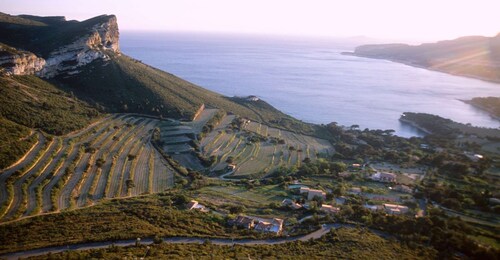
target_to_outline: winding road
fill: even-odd
[[[207,241],[217,245],[259,245],[266,244],[270,245],[275,244],[281,244],[294,241],[307,241],[311,239],[318,239],[327,233],[332,229],[336,229],[342,227],[346,227],[353,228],[353,225],[336,223],[338,224],[324,224],[320,229],[305,235],[293,237],[288,237],[269,239],[256,240],[252,239],[238,239],[208,238],[186,237],[167,237],[163,238],[163,243],[182,244],[201,244]],[[108,241],[103,242],[85,243],[63,246],[51,247],[31,250],[27,251],[11,253],[0,255],[0,258],[8,260],[13,260],[22,257],[24,258],[43,255],[50,253],[58,253],[70,250],[85,250],[107,248],[113,245],[122,247],[134,245],[136,242],[135,238],[130,240]],[[140,243],[145,245],[153,243],[153,238],[143,238]]]

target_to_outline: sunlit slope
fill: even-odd
[[[356,48],[353,54],[359,56],[386,59],[411,65],[419,66],[452,74],[473,77],[496,82],[500,82],[500,34],[494,37],[490,37],[472,36],[459,38],[454,40],[442,41],[435,43],[428,43],[415,46],[400,44],[364,45]]]

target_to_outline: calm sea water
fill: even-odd
[[[325,123],[334,122],[349,126],[357,123],[361,128],[380,129],[394,129],[398,135],[407,137],[421,135],[415,128],[401,124],[398,119],[403,112],[422,112],[434,114],[460,122],[480,126],[500,128],[500,122],[493,119],[487,114],[458,100],[481,96],[500,96],[500,85],[492,83],[425,70],[387,61],[340,55],[344,51],[352,51],[355,45],[350,43],[331,40],[238,36],[172,33],[154,33],[122,32],[120,44],[123,52],[148,64],[169,72],[201,86],[228,96],[256,95],[284,112],[304,121],[314,123]]]

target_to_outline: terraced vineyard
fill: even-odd
[[[326,140],[285,131],[255,122],[248,122],[244,124],[241,130],[235,130],[230,127],[231,122],[236,118],[232,115],[228,115],[223,118],[218,126],[202,140],[201,145],[203,153],[207,158],[215,155],[216,163],[211,167],[211,171],[220,172],[226,172],[230,170],[228,167],[231,162],[234,166],[232,176],[239,176],[254,175],[263,176],[281,167],[288,167],[299,166],[306,157],[315,161],[318,157],[331,155],[333,152],[333,146]],[[253,138],[255,141],[248,141]]]
[[[91,125],[85,129],[62,137],[53,137],[40,133],[36,133],[38,140],[22,159],[14,165],[0,172],[0,221],[7,221],[16,219],[20,217],[87,206],[106,198],[112,198],[134,196],[143,194],[161,192],[173,186],[174,171],[154,148],[150,143],[151,134],[160,121],[156,119],[129,115],[111,115]]]

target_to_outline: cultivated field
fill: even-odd
[[[16,164],[0,172],[0,221],[7,221],[16,219],[20,217],[87,206],[106,198],[114,198],[161,192],[173,186],[174,171],[149,142],[154,128],[159,124],[160,120],[143,117],[128,115],[114,115],[105,118],[91,125],[85,129],[62,137],[55,137],[37,133],[38,140],[25,156]]]
[[[231,122],[236,118],[232,115],[228,115],[223,118],[218,126],[202,140],[201,145],[203,152],[206,157],[216,156],[216,162],[210,171],[225,172],[229,171],[228,166],[231,161],[235,167],[231,176],[237,176],[256,175],[263,176],[281,167],[289,168],[295,166],[299,167],[304,159],[308,158],[313,161],[322,156],[327,156],[333,154],[333,147],[328,141],[317,138],[294,133],[274,128],[255,122],[249,122],[245,123],[240,131],[234,130],[230,127]],[[257,141],[248,141],[252,139],[256,140],[256,137],[262,138]]]

